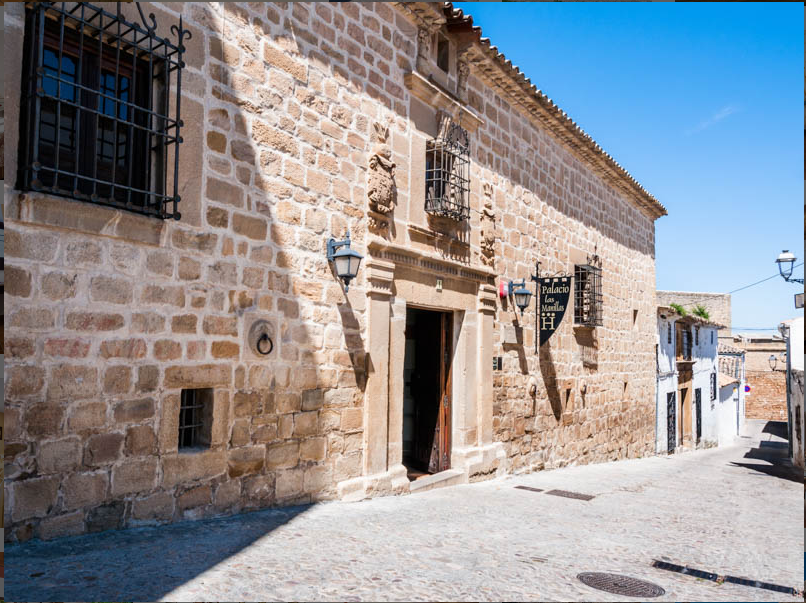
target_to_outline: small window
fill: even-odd
[[[692,331],[681,324],[676,324],[676,356],[677,360],[683,360],[687,361],[691,360],[692,354]]]
[[[178,449],[209,448],[211,440],[211,434],[213,407],[213,391],[210,387],[203,389],[186,389],[181,392],[178,435]]]
[[[446,117],[441,120],[439,136],[426,144],[426,176],[425,209],[428,214],[452,219],[459,222],[468,220],[470,215],[469,202],[469,139],[467,131]]]
[[[716,400],[717,394],[717,375],[715,371],[710,374],[710,400],[712,401]]]
[[[671,323],[667,323],[667,344],[671,344],[672,342],[672,328]]]
[[[583,326],[602,326],[602,299],[601,268],[591,264],[575,265],[574,323]]]
[[[444,72],[449,73],[449,40],[443,36],[439,35],[437,43],[437,66]]]
[[[180,39],[177,44],[157,36],[150,23],[144,28],[88,3],[27,3],[21,105],[19,188],[68,197],[156,216],[179,218],[177,176],[181,121],[179,117],[181,89],[182,38],[189,35],[181,27],[171,26]]]
[[[699,346],[699,334],[700,330],[699,327],[695,327],[695,345],[698,346]]]
[[[714,343],[714,331],[712,330],[710,334],[711,335],[710,340],[711,345],[715,344]]]

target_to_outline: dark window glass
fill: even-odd
[[[49,193],[162,217],[179,218],[177,181],[179,133],[181,122],[178,118],[183,47],[160,37],[151,28],[147,31],[104,8],[85,3],[27,3],[20,122],[18,189]],[[174,25],[170,30],[177,36],[187,35]],[[169,181],[173,186],[172,196],[167,192]]]

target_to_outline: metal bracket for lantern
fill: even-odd
[[[526,286],[526,280],[524,279],[510,281],[509,294],[514,298],[515,304],[520,310],[522,316],[524,311],[529,305],[531,299],[532,293]]]

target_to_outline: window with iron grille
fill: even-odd
[[[27,2],[26,9],[23,86],[21,100],[20,157],[17,188],[38,191],[164,218],[180,219],[177,183],[181,120],[180,112],[183,39],[191,37],[180,22],[170,28],[179,41],[175,44],[156,35],[153,14],[144,27],[89,3]]]
[[[695,345],[698,346],[699,346],[699,327],[695,327]]]
[[[602,301],[601,268],[590,264],[575,265],[574,312],[574,323],[583,326],[602,326]]]
[[[678,361],[683,360],[687,361],[691,360],[692,354],[692,334],[690,329],[686,325],[680,324],[676,324],[676,357]]]
[[[716,400],[717,394],[717,376],[716,372],[710,373],[710,400],[712,401]]]
[[[203,389],[186,389],[181,391],[178,434],[178,449],[209,447],[212,421],[213,395],[213,390],[209,388]]]
[[[670,344],[672,343],[672,330],[671,323],[667,323],[667,343]]]
[[[460,221],[468,220],[470,215],[469,202],[469,140],[467,131],[457,124],[446,119],[438,137],[426,143],[426,194],[425,209],[427,213]]]

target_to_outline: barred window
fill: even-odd
[[[717,394],[717,375],[715,371],[710,374],[710,397],[711,401],[716,400]]]
[[[468,220],[470,215],[469,202],[469,138],[466,130],[444,117],[440,129],[440,135],[426,144],[426,196],[425,209],[427,213],[460,221]]]
[[[695,345],[698,346],[699,346],[699,327],[695,327]]]
[[[601,268],[590,264],[575,265],[574,312],[574,323],[583,326],[602,326],[602,301]]]
[[[684,325],[678,324],[676,327],[676,356],[678,360],[683,360],[687,361],[691,360],[692,354],[692,335],[691,330]]]
[[[213,399],[213,391],[210,387],[202,389],[185,389],[181,391],[178,433],[178,449],[209,447],[211,434]]]
[[[18,188],[54,194],[160,217],[179,219],[177,179],[181,121],[180,117],[182,39],[191,35],[179,25],[170,28],[179,38],[177,45],[156,35],[154,18],[144,27],[88,3],[66,3],[26,2],[26,20]]]
[[[670,344],[672,343],[672,328],[671,323],[667,323],[667,343]]]

